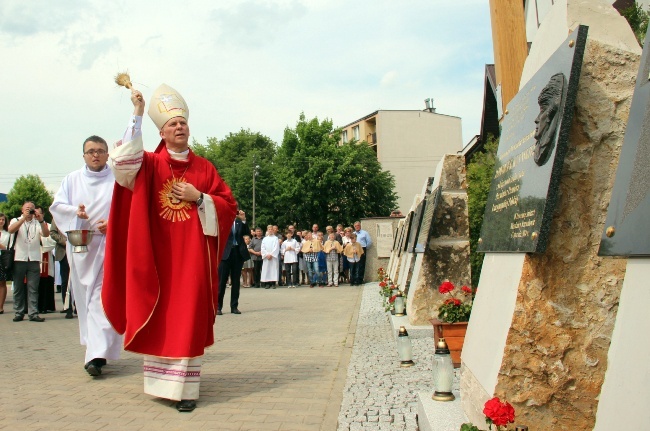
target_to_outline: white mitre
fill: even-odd
[[[175,117],[182,117],[189,120],[189,109],[183,97],[176,90],[165,84],[161,84],[154,92],[149,105],[148,114],[160,131],[166,122]]]

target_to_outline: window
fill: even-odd
[[[348,141],[348,135],[347,130],[344,130],[342,133],[342,141],[343,143],[347,143]]]
[[[353,130],[353,135],[355,140],[359,140],[360,133],[359,132],[359,126],[354,126],[352,130]]]

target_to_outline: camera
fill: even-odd
[[[36,211],[34,210],[36,209],[30,209],[29,212],[29,214],[34,215]]]

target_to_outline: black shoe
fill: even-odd
[[[36,322],[44,322],[45,320],[45,319],[37,315],[37,316],[29,318],[29,321]]]
[[[266,286],[265,289],[270,289],[270,286]]]
[[[62,310],[58,313],[63,314],[67,313],[67,310]]]
[[[182,400],[176,403],[176,409],[180,412],[192,412],[196,407],[196,401],[194,400]]]
[[[84,368],[90,376],[95,377],[100,376],[102,373],[101,369],[101,365],[96,364],[95,361],[96,360],[92,360],[85,364]]]
[[[72,313],[66,313],[65,318],[66,319],[73,319],[73,317],[74,317]]]
[[[16,315],[13,319],[14,322],[19,322],[23,320],[24,318],[25,317]]]
[[[217,315],[223,315],[223,314],[222,310],[217,310]]]
[[[234,309],[232,309],[231,312],[233,314],[241,314],[241,312],[236,308]]]

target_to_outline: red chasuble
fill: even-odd
[[[218,265],[236,213],[236,203],[229,188],[209,161],[196,155],[190,150],[187,161],[172,160],[162,141],[154,153],[144,152],[142,165],[137,175],[133,192],[116,183],[109,218],[102,299],[106,316],[117,332],[124,335],[124,349],[132,352],[168,358],[190,358],[204,355],[204,349],[214,343],[213,327],[218,302]],[[192,184],[200,191],[211,196],[215,205],[219,228],[217,237],[204,235],[196,204],[175,199],[171,195],[171,184],[182,181]]]

